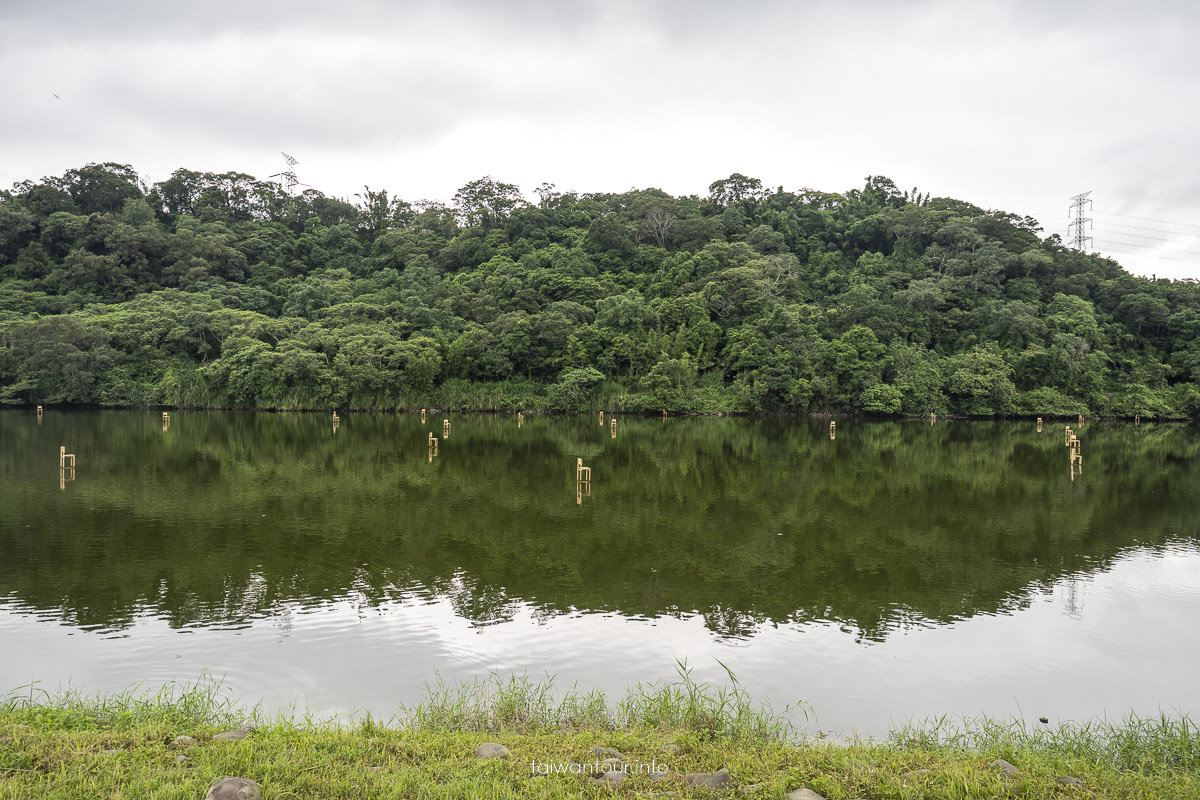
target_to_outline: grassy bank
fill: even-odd
[[[826,798],[1200,798],[1200,731],[1186,719],[1126,720],[1119,724],[1028,728],[981,719],[952,725],[943,720],[895,731],[888,741],[833,744],[799,738],[789,723],[801,709],[774,711],[757,706],[736,684],[726,690],[693,682],[685,671],[678,682],[636,687],[615,703],[598,693],[557,692],[551,682],[498,678],[475,684],[431,687],[424,702],[385,722],[368,717],[347,721],[272,716],[237,708],[218,687],[208,682],[167,688],[158,693],[92,697],[69,693],[51,696],[27,689],[9,695],[0,707],[0,798],[203,798],[210,783],[224,776],[249,777],[261,785],[264,798],[404,798],[747,797],[780,798],[805,787]],[[603,758],[614,758],[627,769],[623,781],[594,782]],[[509,750],[505,757],[481,758],[476,750],[485,743],[499,743]],[[995,759],[1009,761],[1018,771],[1005,777]],[[242,738],[221,738],[219,733],[252,727]],[[666,767],[665,777],[649,773]]]

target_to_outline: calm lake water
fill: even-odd
[[[801,729],[879,735],[894,722],[940,714],[1065,719],[1200,711],[1200,433],[1194,425],[1087,423],[1080,429],[1082,468],[1073,470],[1060,423],[947,421],[839,422],[832,440],[826,420],[619,417],[614,436],[610,418],[477,415],[343,415],[336,433],[327,415],[173,411],[166,431],[159,412],[79,412],[0,411],[0,693],[22,685],[102,691],[217,675],[243,703],[389,715],[421,698],[426,683],[514,672],[556,676],[556,685],[613,690],[675,676],[676,662],[686,660],[695,677],[725,685],[724,662],[756,697],[780,706],[804,700],[816,714]],[[589,492],[576,492],[578,457],[594,472]],[[78,468],[59,473],[59,445],[78,456]],[[427,447],[429,432],[441,439],[436,456]]]

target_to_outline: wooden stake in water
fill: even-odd
[[[448,438],[450,434],[451,430],[451,422],[447,419],[443,419],[443,438]]]
[[[1141,425],[1140,424],[1140,415],[1135,415],[1135,426]]]
[[[1042,432],[1043,428],[1043,419],[1038,416],[1036,424],[1036,429],[1038,433]]]

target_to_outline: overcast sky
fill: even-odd
[[[528,198],[542,181],[579,193],[656,187],[675,194],[706,194],[709,183],[737,171],[787,189],[850,190],[875,173],[900,185],[1040,219],[1048,233],[1067,234],[1070,197],[1092,190],[1095,245],[1137,274],[1200,278],[1200,4],[1194,2],[855,0],[821,2],[604,0],[407,2],[210,0],[204,3],[2,0],[0,21],[0,188],[94,162],[126,162],[153,183],[181,167],[204,171],[240,171],[264,178],[283,169],[282,150],[297,158],[299,179],[329,195],[351,199],[365,185],[406,198],[449,201],[460,186],[485,174],[521,186]]]

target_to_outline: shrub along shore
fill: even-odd
[[[516,677],[430,688],[424,701],[385,722],[369,717],[321,720],[309,715],[273,716],[237,707],[219,686],[208,681],[164,687],[160,692],[89,697],[74,692],[52,696],[25,688],[11,693],[0,706],[0,798],[204,798],[216,781],[233,776],[254,782],[246,798],[461,798],[694,797],[829,798],[1180,798],[1200,796],[1200,729],[1186,717],[1036,727],[979,718],[951,723],[944,718],[893,730],[886,739],[831,743],[796,731],[791,721],[806,715],[800,706],[777,711],[755,704],[735,682],[728,689],[695,682],[684,669],[678,681],[633,688],[615,705],[598,692],[557,694],[552,682]]]

